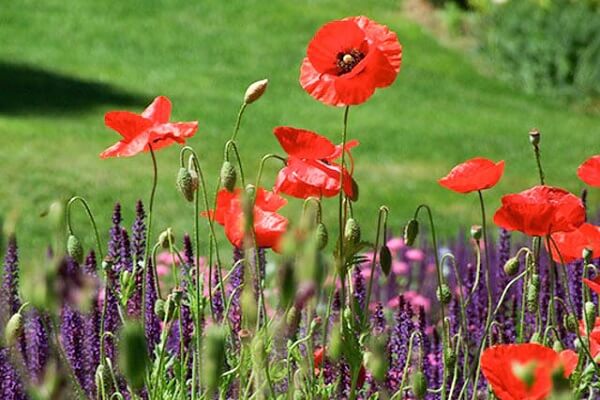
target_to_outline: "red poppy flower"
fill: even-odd
[[[593,358],[600,364],[600,317],[595,318],[594,327],[590,327],[589,342],[590,348],[590,352]],[[580,319],[579,324],[579,331],[581,336],[587,337],[587,332],[584,321]]]
[[[289,127],[275,127],[274,133],[283,149],[288,153],[288,160],[286,165],[278,174],[274,190],[291,196],[304,199],[313,196],[333,197],[339,193],[340,185],[341,166],[333,161],[342,155],[342,146],[336,146],[325,137],[311,131]],[[347,196],[352,199],[355,197],[351,172],[344,168],[343,189]],[[346,144],[345,151],[350,155],[350,164],[352,165],[350,149],[358,145],[358,141],[352,140]]]
[[[577,173],[580,179],[587,184],[594,187],[600,187],[600,155],[595,155],[590,158],[580,165],[578,169]]]
[[[564,377],[569,377],[577,363],[570,351],[560,355],[552,349],[535,343],[521,344],[498,345],[489,348],[484,351],[481,358],[481,367],[484,375],[490,384],[495,395],[501,400],[520,400],[524,399],[535,400],[545,399],[552,390],[552,375],[557,368],[563,368]],[[525,383],[518,375],[519,369],[532,367],[532,381]]]
[[[253,212],[254,232],[257,246],[263,248],[276,248],[282,236],[286,230],[288,222],[286,218],[275,212],[286,204],[286,200],[274,193],[267,191],[262,188],[258,188]],[[242,206],[241,189],[239,187],[232,193],[224,189],[220,190],[217,196],[217,204],[216,211],[207,213],[214,218],[214,220],[225,228],[225,233],[229,241],[238,248],[242,248],[245,234],[244,229],[244,215]],[[207,212],[202,214],[206,216]]]
[[[584,223],[578,228],[571,232],[559,232],[552,235],[553,240],[552,247],[552,256],[555,261],[561,263],[561,258],[566,264],[577,260],[582,259],[583,250],[587,248],[596,256],[600,256],[600,227],[588,223]]]
[[[516,230],[531,236],[543,236],[559,232],[570,232],[576,229],[585,222],[585,210],[580,198],[562,189],[548,186],[536,186],[532,188],[517,194],[510,194],[502,197],[502,205],[496,212],[494,216],[494,222],[499,226],[511,231]]]
[[[389,86],[393,83],[400,69],[402,54],[402,48],[395,33],[389,30],[386,26],[378,24],[363,16],[329,22],[319,29],[309,44],[301,67],[300,84],[312,97],[326,104],[337,106],[355,105],[363,103],[374,93],[375,89]]]
[[[600,294],[600,275],[593,279],[590,279],[584,278],[583,281],[592,291],[598,294]]]
[[[105,125],[118,132],[123,138],[100,154],[101,158],[133,156],[143,151],[149,151],[151,146],[154,151],[175,143],[184,144],[187,138],[191,137],[197,132],[198,122],[179,122],[173,123],[169,122],[171,111],[171,102],[167,97],[159,96],[145,109],[141,115],[126,111],[117,111],[105,113]]]
[[[322,347],[318,347],[313,354],[314,372],[316,376],[320,375],[321,370],[320,369],[323,365],[325,358],[325,349]],[[360,389],[364,385],[366,378],[366,371],[364,367],[365,366],[361,366],[357,380],[357,389]]]
[[[441,186],[456,192],[466,194],[474,191],[478,191],[490,188],[496,185],[503,173],[504,169],[504,160],[497,163],[485,158],[478,157],[469,160],[456,166],[444,177],[438,181]]]

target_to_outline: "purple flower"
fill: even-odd
[[[83,339],[84,377],[83,387],[89,397],[95,397],[95,373],[100,361],[100,328],[101,310],[98,301],[93,301],[89,312],[83,318],[83,324],[86,334]],[[97,279],[97,263],[94,251],[89,253],[84,266],[84,272],[93,279]],[[96,289],[93,298],[98,300],[98,289]]]
[[[352,276],[353,282],[353,292],[354,298],[360,308],[360,310],[364,310],[366,299],[366,289],[364,277],[362,275],[360,265],[357,265],[353,270]]]
[[[27,370],[33,383],[40,384],[43,377],[45,367],[49,357],[49,341],[48,334],[44,327],[42,319],[43,318],[37,310],[31,309],[27,314],[25,319],[26,347]]]
[[[376,302],[375,310],[372,315],[371,320],[372,329],[374,335],[379,335],[385,332],[386,328],[386,321],[383,309],[381,302]]]
[[[398,309],[395,316],[395,324],[391,332],[388,345],[389,367],[386,383],[389,390],[393,392],[398,391],[401,381],[403,372],[407,359],[407,353],[411,334],[414,329],[414,324],[412,320],[413,314],[411,306],[405,300],[401,294],[399,297]]]
[[[156,346],[160,338],[160,322],[154,310],[155,304],[158,297],[154,273],[154,269],[152,264],[152,260],[149,259],[145,276],[146,282],[145,307],[144,313],[145,315],[145,331],[148,344],[148,350],[150,355],[153,355],[155,346]]]
[[[21,382],[14,368],[11,363],[9,350],[5,348],[0,348],[0,395],[3,400],[23,400],[27,399]]]

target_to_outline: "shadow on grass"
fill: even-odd
[[[147,99],[138,94],[133,94],[104,83],[72,77],[32,66],[21,64],[16,64],[0,61],[0,114],[26,114],[79,112],[91,107],[103,104],[134,105],[144,105]]]

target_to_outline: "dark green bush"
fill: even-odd
[[[500,71],[530,91],[557,91],[579,95],[600,95],[600,13],[596,1],[570,0],[509,0],[507,3],[492,7],[489,14],[483,17],[482,31],[484,47]]]
[[[429,2],[430,3],[436,7],[444,7],[448,5],[449,4],[454,4],[459,6],[464,9],[470,8],[469,7],[469,0],[428,0]]]

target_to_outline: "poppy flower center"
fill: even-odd
[[[342,75],[347,73],[351,71],[365,56],[362,52],[356,49],[351,50],[346,52],[342,52],[338,53],[337,58],[336,64],[339,70],[338,75]]]

